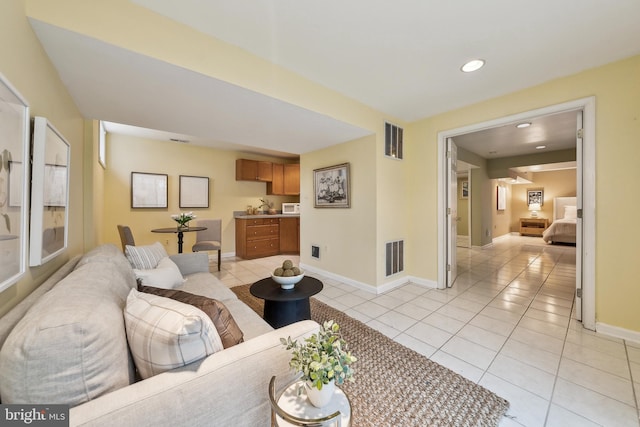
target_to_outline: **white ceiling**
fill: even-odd
[[[488,99],[640,53],[640,0],[538,0],[534,2],[507,0],[402,0],[398,1],[366,0],[308,2],[297,0],[208,1],[196,0],[135,0],[131,1],[241,48],[396,118],[411,121]],[[372,132],[166,63],[31,19],[34,30],[85,117],[196,137],[197,142],[214,146],[236,144],[253,151],[299,154],[368,134]],[[465,61],[477,57],[487,60],[486,66],[476,73],[464,74],[458,70]]]
[[[576,147],[577,111],[570,111],[543,116],[528,120],[457,136],[453,138],[456,145],[487,159],[507,157],[568,149]],[[516,124],[523,122],[532,123],[528,128],[517,128]],[[537,149],[538,146],[545,146],[545,149]]]

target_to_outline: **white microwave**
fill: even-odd
[[[299,214],[300,212],[300,204],[298,203],[282,203],[282,214]]]

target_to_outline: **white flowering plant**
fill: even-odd
[[[183,212],[179,214],[175,214],[171,215],[171,218],[179,224],[179,226],[183,227],[188,224],[189,220],[190,221],[197,217],[196,216],[193,212]]]
[[[296,340],[280,338],[281,342],[288,350],[292,350],[292,358],[289,363],[291,368],[302,373],[302,380],[310,382],[311,386],[321,390],[324,384],[329,384],[330,380],[335,380],[335,385],[341,385],[346,381],[353,381],[353,370],[350,365],[358,359],[351,354],[345,341],[339,333],[339,325],[330,319],[321,326],[319,332],[306,338],[300,343]]]

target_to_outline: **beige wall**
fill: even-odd
[[[14,305],[27,295],[70,257],[83,251],[83,163],[83,121],[73,101],[60,80],[56,71],[48,59],[25,17],[25,0],[3,0],[0,4],[0,37],[3,41],[0,45],[0,71],[30,104],[30,115],[46,117],[63,134],[70,144],[71,163],[70,172],[68,251],[40,267],[28,268],[25,276],[15,285],[8,288],[0,294],[0,315],[4,314]]]
[[[434,170],[438,166],[437,151],[437,136],[439,132],[590,96],[596,96],[596,230],[591,230],[596,235],[596,321],[640,332],[640,310],[636,309],[640,297],[640,289],[637,285],[635,266],[637,255],[636,243],[640,238],[640,229],[630,229],[619,222],[619,212],[634,212],[640,209],[638,198],[628,198],[629,183],[638,182],[640,171],[634,164],[640,156],[640,145],[636,142],[640,131],[640,56],[631,58],[487,101],[416,122],[408,128],[416,152],[415,156],[426,168],[413,168],[412,205],[409,210],[423,213],[419,219],[414,217],[412,223],[415,242],[410,257],[420,256],[423,262],[414,264],[413,275],[435,279],[438,271],[437,245],[436,241],[438,220],[435,204],[438,182]]]
[[[375,137],[371,136],[347,143],[334,146],[301,156],[301,262],[312,267],[328,271],[373,286],[377,281],[376,259],[377,249],[376,177],[375,142]],[[313,170],[343,163],[350,163],[351,195],[351,208],[314,208],[313,187]],[[320,246],[320,260],[310,257],[311,244]]]
[[[183,211],[192,211],[200,218],[222,218],[222,253],[235,253],[235,224],[232,212],[245,210],[247,205],[258,206],[262,197],[274,202],[276,209],[280,209],[280,203],[298,201],[298,196],[267,196],[265,182],[235,181],[235,162],[237,158],[245,158],[283,162],[279,159],[263,156],[248,155],[233,151],[219,150],[197,146],[166,142],[113,134],[107,134],[107,166],[104,181],[104,203],[102,241],[120,245],[117,224],[130,225],[137,245],[150,244],[160,240],[169,254],[177,253],[177,235],[152,233],[150,229],[176,226],[170,215]],[[168,175],[168,209],[131,209],[130,172],[162,173]],[[179,175],[187,175],[209,177],[209,208],[179,208]],[[184,252],[190,252],[195,240],[195,233],[184,233]]]
[[[512,186],[498,181],[499,180],[491,180],[493,189],[492,198],[493,222],[493,239],[510,233],[512,211],[510,201],[512,197]],[[506,194],[506,202],[505,209],[501,211],[497,211],[497,187],[499,186],[504,187]]]

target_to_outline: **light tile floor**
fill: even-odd
[[[639,426],[640,384],[640,343],[629,342],[588,331],[574,317],[573,297],[575,289],[575,247],[547,246],[538,238],[511,236],[501,239],[488,249],[458,248],[458,277],[453,287],[446,290],[430,289],[411,283],[381,295],[376,295],[320,275],[325,287],[317,298],[380,331],[386,335],[509,400],[510,408],[500,425],[504,427],[523,426]],[[212,262],[212,270],[228,287],[249,283],[265,277],[286,258],[297,264],[300,258],[293,256],[277,256],[253,260],[223,257],[222,272]]]

